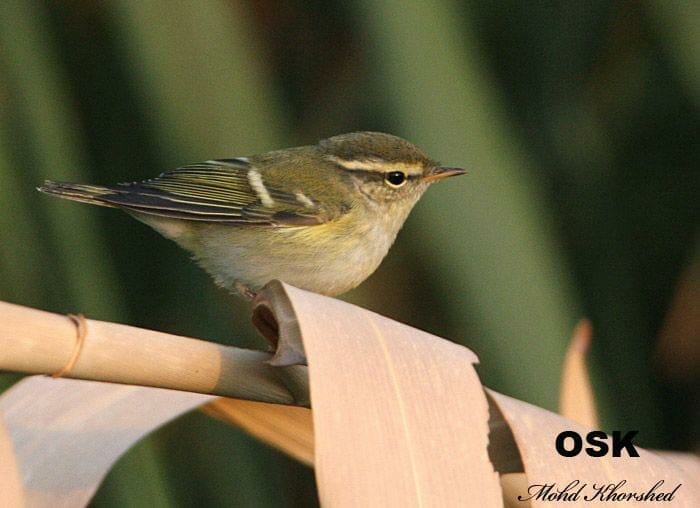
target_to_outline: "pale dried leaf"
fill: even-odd
[[[105,475],[120,456],[140,439],[168,421],[201,404],[211,400],[213,396],[162,389],[35,376],[22,380],[0,396],[0,414],[4,420],[19,468],[23,491],[29,507],[84,507],[91,498]]]
[[[586,363],[586,358],[592,339],[592,326],[590,321],[584,319],[577,324],[564,360],[560,390],[559,411],[561,415],[592,429],[599,428],[599,424],[593,391]]]
[[[508,473],[500,475],[500,481],[503,494],[504,508],[527,508],[531,506],[530,501],[522,501],[518,500],[518,496],[523,492],[527,491],[528,484],[526,475],[523,473]]]
[[[658,480],[664,480],[664,484],[657,490],[664,492],[672,491],[676,485],[681,484],[673,500],[672,507],[700,507],[700,492],[697,477],[688,473],[688,468],[679,467],[676,462],[636,446],[641,457],[634,458],[624,455],[620,457],[590,457],[585,452],[571,458],[560,456],[554,448],[556,437],[560,432],[573,430],[585,437],[589,429],[558,415],[487,389],[487,391],[511,428],[522,458],[528,485],[541,485],[554,483],[559,490],[575,480],[585,484],[582,494],[594,495],[593,485],[615,484],[624,479],[627,483],[618,491],[629,492],[647,492]],[[552,501],[532,499],[531,503],[533,507],[572,506],[572,501]],[[529,495],[526,490],[518,493],[526,499]],[[695,462],[700,459],[687,456],[687,460]]]
[[[0,506],[7,508],[12,508],[25,506],[24,496],[20,478],[19,465],[17,461],[11,437],[4,424],[4,419],[0,412]]]
[[[202,411],[209,415],[238,426],[262,441],[286,453],[297,460],[312,467],[314,459],[312,414],[310,410],[306,408],[248,401],[236,399],[219,398],[203,406]]]
[[[468,349],[393,321],[355,306],[285,285],[298,320],[308,359],[315,434],[315,458],[317,482],[322,503],[331,506],[459,506],[467,499],[476,506],[501,506],[502,500],[498,478],[488,457],[488,405],[473,365],[477,358]]]
[[[694,478],[700,482],[700,457],[696,454],[662,450],[653,450],[654,453],[668,460],[686,472],[690,478]]]

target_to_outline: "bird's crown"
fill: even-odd
[[[370,170],[381,171],[384,165],[384,171],[395,169],[398,165],[412,167],[417,171],[427,167],[436,166],[436,162],[429,158],[420,148],[401,138],[385,133],[365,131],[339,135],[320,141],[318,145],[321,152],[335,162],[348,169],[363,167]]]

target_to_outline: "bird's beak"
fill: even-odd
[[[433,167],[426,173],[422,180],[427,182],[431,182],[443,179],[448,177],[460,175],[464,174],[466,171],[460,168],[442,167]]]

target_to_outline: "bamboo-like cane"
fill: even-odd
[[[237,348],[185,337],[118,324],[86,319],[86,336],[76,363],[64,376],[74,378],[167,388],[264,402],[297,405],[307,405],[293,393],[304,392],[298,385],[304,383],[306,367],[298,365],[282,369],[266,363],[273,357],[270,353]],[[76,348],[77,332],[76,325],[68,317],[0,301],[0,370],[51,375],[61,371],[68,363]],[[290,378],[294,380],[292,390],[288,387]]]

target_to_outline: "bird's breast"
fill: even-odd
[[[405,215],[390,213],[358,217],[351,212],[333,220],[319,225],[287,227],[257,227],[199,223],[195,224],[191,234],[173,239],[191,251],[202,266],[213,275],[219,285],[231,289],[241,283],[253,289],[258,289],[274,278],[298,287],[319,293],[334,296],[353,289],[373,273],[387,253],[405,219]]]

